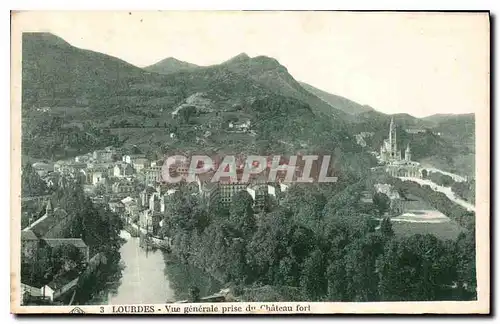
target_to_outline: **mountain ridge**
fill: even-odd
[[[182,71],[187,71],[195,69],[201,67],[197,65],[192,63],[179,60],[173,57],[169,57],[158,62],[148,66],[144,67],[143,69],[150,72],[154,72],[162,74],[167,74],[174,73]]]
[[[183,66],[189,68],[164,74],[148,71],[109,55],[75,47],[59,37],[49,34],[28,33],[23,35],[22,99],[23,105],[23,154],[42,157],[63,156],[68,152],[82,150],[82,142],[86,148],[115,143],[126,146],[137,145],[146,150],[165,149],[175,147],[226,149],[237,151],[248,150],[255,152],[289,152],[323,150],[331,153],[339,146],[351,154],[360,153],[353,136],[362,132],[375,132],[374,138],[368,144],[372,150],[378,150],[381,140],[386,137],[391,116],[363,106],[343,97],[333,95],[341,104],[330,104],[307,89],[289,73],[287,68],[274,58],[262,55],[251,58],[246,54],[240,54],[222,63],[209,66],[197,66],[172,58],[162,60],[176,67]],[[429,154],[439,154],[446,148],[453,134],[464,129],[468,132],[463,139],[470,139],[473,134],[470,122],[459,128],[449,122],[439,124],[446,128],[441,139],[431,132],[414,135],[402,135],[397,138],[420,142],[414,155],[424,157]],[[407,114],[394,114],[394,118],[400,130],[411,128],[433,128],[436,124]],[[234,134],[226,129],[228,123],[241,124],[250,121],[255,133]],[[353,114],[349,105],[368,109]],[[424,150],[428,142],[433,148]],[[168,134],[177,134],[174,139]],[[111,143],[106,138],[114,138]]]
[[[306,90],[312,93],[329,104],[334,108],[339,109],[349,114],[354,115],[365,112],[370,111],[374,111],[375,109],[367,105],[363,105],[351,100],[344,97],[332,94],[323,90],[317,88],[311,85],[304,82],[299,82]]]

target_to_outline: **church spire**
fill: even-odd
[[[46,215],[50,217],[51,215],[52,217],[53,211],[52,204],[50,199],[49,199],[46,206]]]
[[[410,146],[408,142],[407,147],[405,151],[405,160],[407,161],[411,161],[411,155]]]
[[[389,133],[389,138],[390,154],[391,158],[401,158],[400,153],[396,153],[398,152],[397,145],[397,140],[396,129],[393,116],[391,116],[390,128]]]

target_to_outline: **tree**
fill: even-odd
[[[189,289],[189,302],[191,302],[195,303],[200,301],[200,291],[198,287],[194,286]]]
[[[380,226],[380,230],[381,234],[384,238],[392,238],[394,235],[394,231],[392,227],[392,222],[391,224],[390,218],[386,217],[387,218],[382,219]]]
[[[81,268],[84,261],[84,257],[80,250],[73,245],[67,244],[62,244],[52,249],[51,254],[51,258],[53,266],[53,274],[70,271],[76,268]]]
[[[459,288],[460,288],[472,293],[470,293],[469,299],[473,299],[476,294],[477,283],[476,276],[476,262],[475,258],[476,254],[475,233],[473,230],[466,233],[461,233],[455,243],[455,254],[457,258],[457,277]]]
[[[181,122],[186,124],[190,123],[191,119],[197,112],[197,110],[195,106],[188,106],[184,107],[178,111],[178,114],[180,118]]]
[[[247,249],[247,256],[254,278],[266,283],[272,284],[278,271],[279,261],[287,255],[287,242],[291,219],[291,213],[284,209],[280,208],[259,218],[257,229],[250,242]]]
[[[392,239],[386,246],[384,252],[377,260],[377,271],[379,275],[379,293],[381,300],[398,301],[404,300],[419,301],[448,300],[452,298],[446,293],[453,284],[455,277],[453,273],[454,262],[448,257],[452,252],[448,250],[444,244],[434,236],[429,234],[425,235],[417,234],[400,241],[396,239]]]
[[[26,163],[22,170],[21,182],[22,196],[37,196],[46,194],[48,189],[46,184],[40,177],[30,163]]]
[[[376,192],[373,196],[373,202],[380,215],[382,215],[387,211],[389,210],[390,206],[390,201],[389,197],[385,194],[380,192]]]
[[[107,193],[107,188],[105,184],[103,183],[99,183],[95,186],[94,191],[95,195],[103,195]]]
[[[324,260],[324,256],[321,250],[317,249],[316,248],[304,262],[303,269],[301,273],[300,285],[305,296],[306,296],[312,300],[317,301],[325,295],[327,291],[327,281],[325,275],[326,266]]]
[[[232,201],[229,212],[229,225],[231,226],[244,237],[252,235],[256,228],[255,219],[253,208],[253,199],[247,191],[241,191],[232,197]]]

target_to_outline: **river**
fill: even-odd
[[[218,292],[222,288],[220,283],[199,269],[193,267],[177,261],[172,255],[160,250],[147,250],[139,246],[139,238],[132,237],[127,232],[122,231],[120,236],[127,240],[120,249],[121,259],[124,267],[120,281],[108,283],[108,287],[100,295],[99,299],[100,303],[113,305],[120,304],[146,304],[172,302],[188,299],[190,287],[195,286],[200,290],[200,296],[206,296]]]

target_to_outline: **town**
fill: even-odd
[[[142,247],[171,251],[172,239],[162,231],[168,211],[166,205],[179,193],[196,197],[207,209],[219,206],[228,208],[238,193],[245,191],[252,200],[252,207],[257,218],[284,202],[287,190],[294,179],[301,179],[302,167],[289,169],[285,161],[279,164],[283,166],[271,180],[268,176],[272,165],[269,161],[263,172],[245,173],[245,156],[239,156],[235,176],[222,176],[214,183],[213,178],[218,162],[208,171],[200,172],[203,167],[184,158],[171,163],[160,160],[148,160],[145,154],[129,154],[118,148],[108,147],[86,154],[53,163],[36,162],[31,167],[49,188],[57,187],[64,188],[75,182],[81,184],[85,194],[96,205],[103,206],[121,218],[125,230],[133,236],[140,237]],[[73,237],[67,231],[73,221],[66,211],[58,206],[54,206],[49,194],[32,197],[22,197],[23,203],[32,202],[45,206],[44,213],[37,218],[36,214],[24,215],[28,222],[21,232],[22,257],[31,258],[41,249],[48,247],[52,249],[68,246],[79,251],[85,264],[93,264],[92,259],[100,255],[90,255],[89,247],[81,237]],[[407,222],[450,222],[446,215],[425,203],[418,197],[404,194],[389,183],[374,183],[362,191],[361,204],[372,205],[381,196],[388,201],[378,221],[390,216],[395,225]],[[384,141],[377,158],[380,165],[371,169],[373,173],[379,171],[392,177],[416,181],[421,180],[428,171],[411,159],[410,143],[407,143],[404,159],[396,144],[396,128],[392,119],[388,139]],[[62,275],[41,287],[34,287],[22,282],[23,293],[33,297],[51,301],[63,299],[67,295],[75,292],[81,272],[77,272],[69,265]],[[165,181],[166,172],[168,177],[182,178],[180,182]]]

